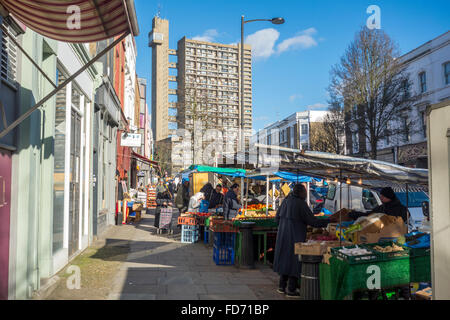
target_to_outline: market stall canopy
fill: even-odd
[[[153,161],[133,151],[132,152],[132,157],[136,159],[149,164],[154,166],[159,167],[159,163],[155,161]]]
[[[209,172],[227,176],[238,177],[245,177],[246,172],[244,169],[234,168],[223,168],[207,166],[199,165],[192,165],[186,170],[182,173],[186,173],[186,171],[191,172]]]
[[[78,43],[84,43],[95,42],[115,37],[126,32],[132,33],[135,37],[139,34],[139,30],[133,0],[0,0],[0,4],[11,14],[31,29],[44,36],[53,39],[65,42]]]
[[[295,149],[289,149],[272,146],[258,144],[257,146],[269,150],[277,152],[266,153],[260,157],[265,161],[263,163],[253,155],[248,153],[231,155],[226,155],[227,158],[232,159],[237,163],[250,163],[256,168],[260,168],[265,167],[275,172],[276,170],[289,172],[313,177],[330,179],[341,178],[350,179],[351,183],[356,184],[362,179],[362,185],[374,187],[382,187],[391,184],[407,184],[428,187],[428,170],[424,169],[409,168],[394,164],[377,160],[366,159],[313,151],[302,151]],[[266,165],[270,163],[270,168]]]
[[[251,173],[252,174],[247,174],[245,177],[254,180],[258,180],[265,181],[269,175],[271,182],[286,181],[297,183],[302,183],[316,181],[322,181],[322,179],[316,178],[311,177],[291,172],[274,171],[258,169]]]

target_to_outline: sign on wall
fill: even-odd
[[[141,143],[142,139],[141,138],[141,134],[122,133],[121,138],[121,146],[128,147],[141,147]]]

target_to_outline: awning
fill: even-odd
[[[192,172],[192,171],[199,172],[209,172],[227,176],[238,177],[245,177],[245,175],[246,171],[244,169],[232,168],[224,168],[214,167],[199,165],[192,165],[188,170]]]
[[[132,152],[132,157],[136,159],[149,164],[155,166],[159,167],[159,163],[155,161],[153,161],[133,151]]]
[[[289,151],[276,147],[258,144],[257,146],[266,150],[277,149],[278,151],[273,155],[268,154],[264,155],[265,161],[271,164],[271,168],[265,168],[276,173],[277,170],[291,172],[296,174],[319,178],[326,178],[331,180],[338,179],[345,182],[348,178],[352,184],[361,185],[372,187],[381,187],[391,184],[412,185],[421,186],[426,189],[428,185],[428,170],[422,169],[409,168],[386,162],[375,160],[352,157],[320,152],[293,150]],[[233,160],[237,163],[248,163],[253,164],[255,168],[261,165],[252,159],[257,158],[248,153],[242,154],[226,155],[226,157]]]
[[[48,94],[0,132],[0,140],[21,123],[40,107],[92,65],[122,41],[129,35],[137,36],[139,32],[134,4],[134,0],[0,0],[0,12],[4,15],[4,9],[20,20],[27,26],[44,36],[57,40],[74,43],[87,42],[94,42],[115,37],[114,41]],[[68,22],[73,14],[71,6],[79,7],[80,17],[80,28],[72,28]],[[16,41],[16,45],[49,81],[51,85],[55,86],[49,78],[36,64],[20,45]]]
[[[49,38],[61,41],[75,43],[83,43],[94,42],[115,37],[124,33],[130,31],[136,36],[139,34],[139,30],[135,13],[134,2],[129,0],[0,0],[0,4],[4,6],[12,15],[36,32]]]

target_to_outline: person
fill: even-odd
[[[183,179],[181,184],[178,189],[175,201],[176,207],[179,209],[180,213],[185,213],[188,209],[190,197],[189,196],[189,180],[187,179]]]
[[[202,200],[204,200],[204,193],[202,192],[198,192],[190,198],[188,209],[188,212],[194,212],[198,207],[199,209]]]
[[[163,192],[168,191],[168,189],[166,185],[164,183],[162,178],[159,178],[158,183],[156,189],[156,194],[161,193],[165,193]]]
[[[215,209],[223,205],[224,201],[224,196],[222,193],[222,187],[219,183],[214,190],[212,192],[209,205],[209,209]]]
[[[208,201],[210,200],[213,190],[214,190],[212,184],[208,182],[199,190],[204,194],[204,199]]]
[[[158,228],[159,228],[159,223],[161,211],[161,208],[166,208],[172,205],[172,201],[171,203],[172,197],[167,189],[166,191],[157,193],[157,196],[156,201],[157,205],[155,215],[154,226]]]
[[[407,224],[407,208],[402,205],[400,201],[395,194],[392,188],[386,187],[381,190],[380,195],[380,199],[383,205],[378,206],[371,211],[366,213],[363,212],[353,211],[349,213],[350,218],[355,220],[360,217],[369,215],[373,213],[383,213],[387,215],[398,217],[402,217],[403,221]]]
[[[231,186],[229,191],[226,194],[224,200],[224,207],[223,211],[225,219],[230,220],[235,217],[238,213],[239,209],[242,207],[239,202],[238,200],[239,190],[239,185],[235,183]]]
[[[222,194],[225,196],[226,195],[228,191],[227,182],[225,178],[220,176],[219,181],[222,186]]]
[[[306,241],[307,229],[307,225],[318,228],[326,227],[329,223],[334,222],[330,219],[319,219],[314,216],[306,202],[307,194],[306,188],[301,184],[296,184],[292,191],[282,203],[276,214],[276,221],[278,224],[278,232],[276,240],[275,252],[273,270],[279,274],[280,278],[278,292],[290,298],[299,298],[299,294],[297,291],[298,283],[298,279],[301,273],[301,265],[294,249],[295,243]]]

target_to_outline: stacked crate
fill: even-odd
[[[147,207],[150,209],[156,209],[157,205],[156,200],[156,188],[155,188],[152,186],[150,186],[147,190]]]
[[[198,226],[196,218],[191,216],[184,216],[178,218],[178,225],[182,226],[181,238],[181,242],[184,243],[194,243],[198,241],[199,239],[199,226]]]

